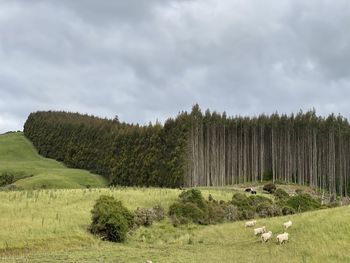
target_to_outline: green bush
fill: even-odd
[[[185,224],[190,223],[205,224],[207,216],[205,212],[199,208],[196,204],[189,202],[186,203],[182,202],[174,202],[169,208],[169,215],[170,217],[172,222],[175,226],[179,224]]]
[[[128,209],[123,206],[121,202],[117,200],[110,196],[102,195],[96,202],[91,212],[92,214],[92,222],[90,226],[90,230],[93,234],[98,235],[104,240],[112,241],[117,242],[123,242],[129,229],[133,226],[133,222],[134,216]]]
[[[179,196],[180,200],[185,203],[191,203],[195,204],[199,208],[204,211],[205,211],[208,209],[206,200],[203,197],[200,190],[196,189],[189,189],[191,190],[183,191]]]
[[[275,189],[277,190],[273,193],[276,198],[276,199],[281,200],[288,199],[290,197],[288,193],[284,190],[280,188],[277,188],[279,189]]]
[[[256,208],[256,213],[261,217],[270,217],[282,215],[282,209],[277,206],[268,202],[263,202],[265,203],[260,203]]]
[[[288,215],[295,214],[295,210],[291,207],[287,206],[284,206],[282,209],[282,214],[284,215]]]
[[[0,186],[5,186],[13,183],[14,181],[14,175],[13,175],[9,173],[5,172],[0,175]]]
[[[262,203],[267,203],[271,205],[273,203],[271,199],[263,196],[257,195],[253,195],[248,197],[248,202],[250,206],[257,206]]]
[[[219,204],[216,202],[209,202],[208,205],[208,216],[207,223],[210,224],[221,223],[225,220],[226,214],[224,208],[224,204]]]
[[[239,193],[235,193],[232,198],[231,203],[239,208],[246,208],[250,207],[250,203],[248,198],[245,194]]]
[[[276,188],[275,184],[271,183],[264,185],[263,190],[264,190],[270,193],[271,194],[275,192]]]
[[[287,206],[291,207],[296,211],[301,212],[318,209],[319,208],[321,207],[321,202],[315,199],[310,195],[305,193],[306,194],[302,194],[294,196],[289,198],[287,202],[286,201]]]

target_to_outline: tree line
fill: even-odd
[[[174,119],[169,119],[162,125],[158,123],[143,126],[123,123],[118,120],[103,119],[92,116],[63,112],[38,112],[30,114],[24,126],[24,133],[33,143],[42,155],[62,161],[68,166],[86,169],[105,176],[111,184],[126,185],[174,187],[185,186],[218,186],[267,180],[290,182],[309,185],[316,188],[343,195],[348,195],[350,188],[350,127],[346,119],[341,116],[331,115],[327,117],[317,116],[314,111],[288,115],[261,115],[257,117],[229,117],[224,113],[206,111],[203,114],[198,105],[194,105],[191,113],[182,112]]]

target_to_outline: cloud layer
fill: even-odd
[[[179,110],[189,110],[196,101],[203,107],[226,112],[230,115],[252,115],[277,111],[288,113],[315,108],[319,114],[339,113],[349,118],[350,76],[350,4],[349,0],[268,0],[264,1],[252,0],[149,0],[145,1],[133,0],[126,1],[62,0],[12,0],[0,2],[0,132],[21,129],[26,118],[30,112],[40,110],[58,110],[75,111],[106,117],[118,116],[122,121],[146,123],[176,115]]]

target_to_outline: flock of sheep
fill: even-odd
[[[261,238],[262,242],[266,242],[272,238],[272,232],[270,231],[266,232],[266,227],[264,226],[257,228],[254,229],[254,236],[261,235]],[[288,241],[289,234],[287,232],[283,232],[285,233],[279,234],[276,237],[278,243],[281,244]],[[257,221],[256,220],[252,220],[245,223],[245,227],[251,227],[255,226]],[[290,221],[283,223],[283,228],[286,230],[290,227],[292,226],[292,221],[288,220]]]

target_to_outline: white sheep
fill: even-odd
[[[292,222],[290,219],[289,221],[284,223],[283,226],[285,230],[286,228],[286,230],[290,227],[292,226]]]
[[[245,227],[251,227],[255,225],[256,224],[256,220],[251,220],[253,221],[249,221],[245,223]]]
[[[272,232],[270,231],[266,233],[263,233],[261,236],[262,242],[266,242],[272,238]]]
[[[277,235],[277,236],[276,238],[278,243],[281,244],[286,241],[288,241],[288,236],[290,235],[286,232],[285,232],[282,234]]]
[[[266,232],[266,230],[265,226],[262,227],[254,229],[254,235],[256,235],[261,234]]]

